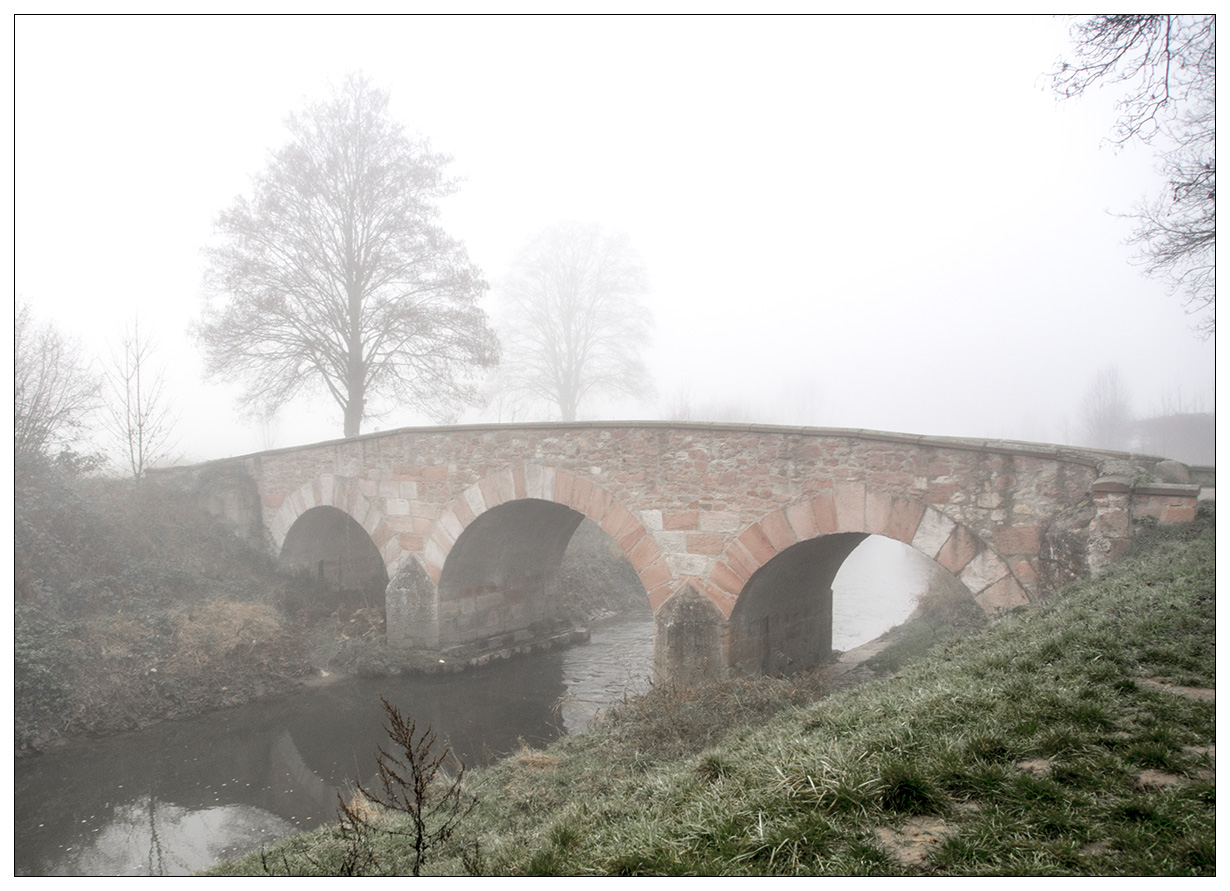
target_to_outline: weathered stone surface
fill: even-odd
[[[655,614],[655,675],[661,679],[668,679],[684,686],[696,686],[722,677],[725,673],[722,649],[722,630],[726,619],[709,599],[689,584],[665,601]]]
[[[211,509],[234,524],[239,533],[277,553],[295,523],[307,512],[326,505],[346,512],[370,534],[391,577],[414,564],[422,574],[413,589],[430,594],[468,528],[491,510],[526,499],[551,502],[596,521],[629,556],[653,604],[663,606],[685,583],[722,615],[729,615],[744,586],[763,566],[824,535],[878,533],[907,543],[961,577],[990,611],[1007,608],[1021,599],[1036,599],[1073,577],[1098,570],[1125,550],[1136,526],[1145,521],[1172,523],[1192,519],[1200,488],[1185,482],[1186,468],[1167,462],[1053,447],[855,431],[737,426],[606,423],[407,429],[163,471],[159,477],[197,487]],[[494,569],[484,595],[514,603],[519,594]],[[418,630],[402,628],[410,613],[394,604],[387,619],[393,638],[422,636]],[[205,480],[231,480],[208,500]],[[533,612],[507,608],[508,621]],[[543,563],[543,578],[555,570]]]

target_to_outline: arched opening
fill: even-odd
[[[438,585],[438,614],[442,644],[502,646],[584,626],[593,633],[604,617],[640,612],[643,635],[643,674],[649,676],[652,658],[652,614],[645,589],[623,550],[607,532],[580,512],[557,502],[530,498],[504,502],[486,510],[462,531],[445,559]],[[635,635],[638,630],[623,628],[616,633]]]
[[[844,561],[833,583],[833,621],[832,646],[835,650],[848,651],[876,638],[893,628],[924,614],[939,621],[942,617],[978,624],[985,616],[965,586],[934,560],[906,544],[880,535],[870,535]]]
[[[387,571],[379,550],[363,527],[344,511],[331,506],[318,506],[305,511],[289,529],[279,555],[279,566],[309,582],[306,589],[329,599],[356,599],[383,612],[385,588],[389,585]]]
[[[654,614],[640,578],[621,546],[595,522],[587,518],[578,525],[566,549],[555,581],[560,607],[587,625],[590,635],[586,643],[570,648],[560,657],[566,691],[557,704],[558,718],[567,732],[579,732],[589,728],[599,713],[613,703],[649,690],[654,668]]]
[[[746,584],[730,617],[729,664],[733,671],[744,674],[782,674],[800,670],[829,659],[834,650],[848,651],[924,614],[941,621],[977,624],[986,618],[966,587],[935,561],[900,541],[866,533],[837,533],[813,538],[788,547],[757,570]]]
[[[462,531],[446,558],[438,585],[441,623],[452,625],[452,636],[463,641],[523,630],[558,618],[553,583],[569,541],[584,515],[557,503],[535,499],[524,499],[503,503],[484,512]]]
[[[839,533],[810,539],[788,547],[757,570],[745,585],[731,614],[728,659],[732,671],[744,674],[778,674],[796,671],[826,659],[832,651],[833,582],[844,560],[867,537],[867,533]]]

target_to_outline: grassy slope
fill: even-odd
[[[480,801],[457,835],[471,853],[477,841],[482,871],[493,874],[735,874],[916,875],[920,874],[1099,875],[1214,874],[1214,706],[1141,679],[1161,679],[1174,686],[1212,688],[1215,670],[1214,524],[1211,510],[1190,527],[1153,532],[1132,555],[1095,580],[1075,584],[1045,605],[1024,609],[984,633],[942,645],[888,678],[802,705],[810,691],[778,681],[731,683],[702,696],[663,689],[613,712],[596,730],[487,769],[467,784]],[[295,872],[330,872],[339,861],[340,844],[329,831],[284,840],[264,862]],[[407,871],[404,843],[378,833],[372,870]],[[467,870],[458,850],[440,850],[426,872],[456,875]],[[218,867],[220,873],[263,873],[259,855]],[[404,824],[389,814],[373,825],[392,830]]]

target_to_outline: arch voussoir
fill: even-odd
[[[438,583],[449,554],[464,530],[480,516],[498,505],[526,498],[553,502],[576,511],[597,524],[617,542],[638,574],[652,605],[657,605],[670,596],[673,576],[660,547],[635,514],[596,481],[565,470],[518,461],[469,485],[442,510],[424,544],[423,562],[431,581]]]
[[[360,492],[355,481],[337,478],[334,474],[323,474],[301,486],[284,499],[269,525],[271,537],[279,553],[283,547],[287,536],[297,520],[310,510],[319,507],[333,507],[347,514],[366,532],[380,553],[386,569],[390,576],[394,573],[401,557],[401,548],[397,538],[381,511]]]
[[[695,589],[706,591],[716,603],[728,601],[731,610],[749,580],[761,568],[787,548],[809,539],[837,533],[854,533],[884,536],[908,545],[933,560],[957,578],[989,615],[1031,601],[1029,593],[1015,576],[1009,563],[966,527],[931,506],[912,499],[872,490],[857,481],[837,485],[832,494],[822,493],[775,510],[760,518],[727,544],[707,577],[692,584]]]

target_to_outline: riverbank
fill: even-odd
[[[701,692],[660,687],[613,710],[591,731],[540,750],[525,749],[499,764],[467,776],[464,791],[476,800],[450,841],[428,851],[425,874],[547,875],[1215,875],[1215,522],[1211,504],[1191,526],[1153,531],[1100,578],[1072,585],[1045,604],[1023,608],[983,633],[940,642],[924,655],[902,663],[889,647],[861,665],[884,676],[830,695],[823,671],[797,679],[729,682]],[[404,815],[372,809],[363,832],[343,836],[335,827],[288,838],[258,853],[214,868],[213,874],[335,874],[355,864],[356,845],[367,845],[364,871],[405,874],[412,870]]]
[[[33,462],[18,468],[15,498],[14,744],[20,756],[75,740],[100,737],[274,697],[325,677],[430,674],[468,669],[515,656],[571,645],[585,638],[590,616],[646,605],[635,572],[592,522],[579,527],[560,571],[561,618],[555,624],[449,652],[425,653],[389,648],[384,641],[384,588],[341,592],[279,572],[271,557],[252,551],[184,493],[151,483],[93,477],[72,463]]]

